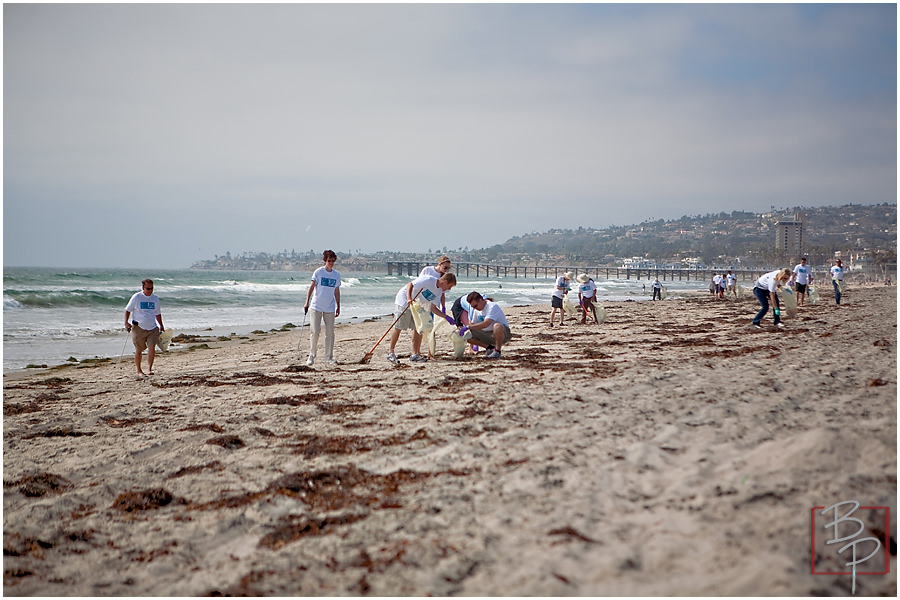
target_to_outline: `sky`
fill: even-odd
[[[732,210],[762,212],[778,207],[897,203],[897,6],[891,4],[14,4],[3,4],[3,264],[9,266],[181,268],[229,252],[420,252],[489,247],[519,235],[559,228],[599,228]]]

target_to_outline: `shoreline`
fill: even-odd
[[[845,500],[848,493],[864,505],[896,507],[897,378],[896,288],[853,288],[839,309],[827,300],[805,308],[780,331],[748,327],[759,305],[751,298],[721,301],[700,296],[660,302],[607,302],[604,324],[548,327],[550,304],[505,308],[515,337],[500,360],[453,359],[449,341],[439,340],[439,359],[420,365],[409,363],[409,331],[398,342],[399,367],[385,361],[388,341],[381,342],[368,365],[358,362],[393,321],[337,325],[334,367],[305,367],[308,331],[298,356],[295,330],[212,344],[209,349],[158,354],[153,378],[135,382],[132,360],[4,378],[4,594],[17,596],[298,595],[486,595],[491,596],[850,595],[850,577],[810,574],[810,508]],[[857,577],[856,595],[892,595],[896,589],[896,556],[888,556],[890,573]],[[838,570],[838,557],[823,545],[817,548],[819,570]],[[865,523],[877,538],[877,519]]]

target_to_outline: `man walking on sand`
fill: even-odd
[[[142,290],[134,294],[128,303],[125,310],[125,327],[127,331],[132,333],[132,339],[135,349],[135,363],[138,378],[143,378],[149,375],[153,375],[153,365],[155,357],[155,349],[161,332],[165,330],[162,319],[159,299],[154,292],[154,281],[146,278],[142,283]],[[142,370],[142,352],[146,348],[148,352],[148,371],[146,375]]]

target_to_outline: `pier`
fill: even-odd
[[[593,278],[651,280],[658,277],[662,281],[710,281],[716,273],[723,275],[727,273],[728,269],[681,269],[586,266],[541,266],[505,265],[486,263],[454,262],[452,271],[459,277],[491,277],[556,278],[568,271],[576,273],[586,273]],[[412,261],[386,261],[388,275],[398,275],[417,276],[428,263]],[[740,281],[752,281],[772,269],[730,269]]]

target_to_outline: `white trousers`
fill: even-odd
[[[315,360],[319,336],[323,319],[325,326],[325,360],[333,360],[334,339],[335,341],[334,331],[335,313],[324,313],[311,308],[310,313],[310,356]]]

